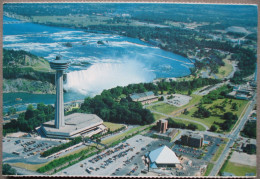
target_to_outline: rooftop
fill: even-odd
[[[141,93],[135,93],[129,96],[134,100],[135,99],[137,99],[150,96],[154,96],[154,93],[151,91],[147,92]]]
[[[45,130],[50,133],[62,133],[66,135],[71,135],[80,131],[83,130],[93,127],[94,127],[103,123],[103,120],[96,115],[94,114],[75,113],[64,117],[65,125],[65,126],[60,128],[60,129],[55,128],[54,121],[55,120],[49,121],[43,124]]]
[[[167,146],[163,146],[159,148],[150,152],[149,156],[151,163],[162,164],[179,164],[180,162],[178,158],[174,152],[169,148]]]
[[[65,60],[54,60],[49,62],[52,69],[59,70],[64,70],[68,68],[69,64],[69,62]]]

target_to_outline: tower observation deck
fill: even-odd
[[[55,80],[56,88],[56,92],[55,111],[55,127],[58,129],[65,126],[64,117],[64,108],[63,89],[63,71],[67,69],[69,65],[69,62],[60,59],[60,57],[56,57],[56,59],[50,62],[50,67],[55,70],[56,70]]]

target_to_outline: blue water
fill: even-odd
[[[24,50],[36,55],[46,58],[48,60],[54,59],[57,55],[61,55],[63,59],[70,61],[71,65],[66,72],[70,80],[67,85],[69,91],[65,96],[65,101],[76,99],[82,99],[89,94],[93,95],[98,94],[104,89],[108,89],[119,85],[123,86],[130,83],[151,82],[154,78],[177,77],[182,77],[190,74],[189,68],[193,66],[187,58],[168,52],[137,39],[116,35],[97,33],[92,33],[74,29],[48,26],[21,21],[4,16],[3,21],[3,47],[7,49]],[[23,95],[23,104],[32,103],[36,103],[39,101],[49,104],[54,102],[52,95],[44,95],[42,99],[40,94],[33,96]],[[4,94],[4,108],[14,104],[7,102],[16,99],[8,94]],[[63,43],[70,42],[73,47],[66,47]],[[86,78],[90,79],[86,84],[79,86]],[[75,74],[75,71],[84,71],[83,75]],[[78,86],[74,88],[83,88],[79,91],[73,89],[73,84]],[[100,41],[104,41],[105,45],[100,45],[96,42]],[[87,65],[83,62],[91,63],[91,65]],[[16,21],[20,23],[8,23]],[[74,83],[77,79],[80,83]],[[105,79],[106,76],[111,82]],[[19,93],[18,97],[23,94]],[[84,74],[88,74],[87,78]]]
[[[10,107],[14,107],[18,110],[16,111],[22,111],[26,110],[27,106],[30,104],[32,104],[36,109],[36,107],[38,103],[51,104],[53,105],[55,102],[55,95],[49,94],[40,94],[20,93],[4,93],[3,98],[3,111],[6,112],[7,112]],[[72,93],[65,93],[64,96],[64,103],[76,100],[81,100],[85,98],[85,95],[80,94],[71,92]],[[22,99],[22,101],[18,101],[15,99],[20,98]]]

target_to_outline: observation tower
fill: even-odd
[[[56,70],[55,81],[56,88],[56,92],[55,111],[55,127],[58,129],[65,126],[64,115],[64,108],[63,89],[63,72],[68,68],[69,64],[70,63],[65,60],[61,60],[61,56],[57,56],[56,59],[50,62],[50,67],[55,70]]]
[[[55,80],[56,88],[55,114],[55,119],[43,123],[39,129],[37,129],[40,135],[46,137],[50,138],[63,139],[71,139],[75,137],[81,136],[86,137],[90,137],[95,134],[101,133],[102,134],[107,131],[107,127],[103,124],[103,120],[94,114],[75,113],[65,116],[64,115],[64,111],[63,88],[63,72],[69,67],[69,61],[63,60],[58,56],[55,60],[49,62],[52,69],[56,70]]]

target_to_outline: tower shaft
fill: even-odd
[[[57,59],[50,62],[50,67],[55,70],[56,70],[55,79],[56,88],[56,92],[55,111],[55,128],[60,129],[60,128],[65,126],[64,115],[64,108],[63,89],[63,71],[67,69],[69,65],[68,61],[60,60],[60,58],[55,58]]]
[[[65,126],[64,117],[64,107],[63,90],[63,70],[57,70],[56,73],[55,77],[56,89],[56,94],[55,111],[55,127],[59,129],[60,127],[64,127]]]

